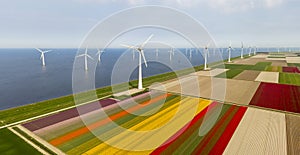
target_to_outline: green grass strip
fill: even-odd
[[[288,63],[288,66],[292,67],[296,67],[300,68],[300,63]]]
[[[41,153],[37,151],[37,150],[27,143],[22,139],[9,130],[10,129],[5,128],[0,130],[0,152],[1,154],[10,155],[26,154],[35,155],[41,155]]]
[[[280,66],[267,66],[265,70],[265,71],[276,72],[282,72],[282,67]]]
[[[231,79],[238,75],[239,74],[244,70],[241,69],[231,69],[227,71],[216,76],[214,77],[221,78],[226,78]]]
[[[13,131],[14,130],[19,133],[24,137],[35,144],[42,149],[52,155],[56,155],[55,151],[54,153],[53,151],[42,144],[35,139],[30,136],[23,131],[16,127],[13,127]]]
[[[272,64],[272,62],[259,62],[255,64],[250,70],[263,71],[265,71],[266,68]]]
[[[280,73],[279,76],[279,83],[282,84],[287,84],[300,86],[300,74],[288,73]]]

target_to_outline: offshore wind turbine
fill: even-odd
[[[98,62],[101,62],[101,55],[102,55],[104,51],[99,49],[96,50],[98,51],[96,55],[98,55]]]
[[[249,48],[249,52],[248,56],[251,56],[251,51],[252,49],[250,45]]]
[[[144,48],[145,46],[150,40],[153,36],[153,34],[152,34],[147,38],[148,39],[141,44],[142,45],[134,46],[122,44],[121,46],[122,46],[132,49],[136,50],[139,54],[139,66],[138,81],[138,89],[143,89],[142,78],[142,57],[146,67],[147,67],[147,62],[145,58],[144,52]]]
[[[241,59],[245,58],[243,56],[244,49],[244,45],[243,42],[241,42],[242,46],[241,47]]]
[[[231,40],[228,48],[227,50],[228,52],[228,62],[231,62],[231,51],[235,49],[232,48],[231,42]]]
[[[174,49],[172,48],[168,51],[169,53],[169,57],[170,63],[172,60],[172,54],[174,57]]]
[[[175,51],[173,47],[172,49],[172,55],[174,56],[175,55]]]
[[[156,48],[156,58],[158,58],[158,48]]]
[[[88,52],[87,54],[88,50],[86,47],[85,52],[86,53],[76,56],[79,57],[84,57],[85,71],[89,70],[88,69],[88,63],[87,65],[88,61],[87,63],[88,59],[89,58],[93,60],[93,59],[89,54],[88,56]]]
[[[45,55],[44,54],[49,52],[53,50],[42,51],[42,50],[38,48],[34,48],[37,50],[41,53],[40,60],[41,58],[42,66],[45,66]]]
[[[135,51],[136,50],[132,49],[132,55],[133,61],[135,58]]]

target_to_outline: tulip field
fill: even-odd
[[[108,99],[98,102],[110,104],[100,109],[91,109],[95,103],[88,105],[84,105],[85,112],[81,115],[85,118],[81,120],[76,109],[72,109],[66,112],[60,113],[24,124],[22,125],[32,132],[59,149],[68,154],[81,154],[85,153],[89,154],[110,153],[145,153],[149,154],[172,153],[192,153],[196,154],[203,153],[222,153],[242,118],[247,108],[231,105],[224,105],[214,101],[197,98],[188,97],[184,97],[167,93],[154,92],[139,95],[132,98],[140,104],[135,105],[131,105],[132,100],[128,99],[116,103],[113,99]],[[160,128],[162,132],[157,132],[151,133],[152,139],[148,137],[137,137],[120,130],[111,124],[115,123],[127,130],[136,131],[152,131]],[[204,135],[199,136],[199,129],[204,120],[207,121],[205,117],[217,115],[217,120],[208,124],[214,124],[208,132]],[[143,148],[144,143],[155,143],[154,147],[149,150],[135,150],[135,148]],[[119,104],[128,104],[127,109],[122,109]],[[110,144],[117,146],[126,146],[127,150],[109,145]],[[159,106],[162,106],[154,114],[150,112]],[[101,116],[101,111],[105,111],[108,117]],[[133,115],[136,111],[141,115]],[[82,120],[89,120],[83,124]],[[98,137],[105,137],[105,141]],[[158,136],[163,132],[163,136]],[[188,116],[193,113],[192,117]],[[149,116],[145,114],[151,113]],[[152,97],[150,100],[150,93]]]

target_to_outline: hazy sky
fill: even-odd
[[[206,27],[209,32],[216,41],[217,45],[224,46],[228,44],[229,40],[232,40],[233,46],[239,47],[242,40],[245,44],[261,46],[300,46],[300,0],[150,0],[52,0],[1,0],[0,18],[1,22],[0,27],[0,47],[78,47],[85,36],[94,25],[115,12],[135,6],[148,5],[158,5],[172,7],[184,12],[195,18]],[[172,20],[177,20],[175,16]]]

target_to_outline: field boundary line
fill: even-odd
[[[28,135],[33,138],[40,143],[55,153],[60,155],[64,155],[66,154],[62,152],[62,151],[55,147],[50,144],[44,140],[33,133],[24,127],[20,125],[15,126],[17,127],[21,130]]]
[[[34,148],[41,153],[45,155],[50,155],[50,154],[35,144],[29,140],[19,133],[13,129],[11,128],[13,127],[8,127],[8,129],[23,140]]]
[[[33,117],[27,119],[12,123],[2,126],[0,128],[1,129],[16,125],[29,121],[40,118],[53,114],[67,110],[78,107],[79,106],[91,103],[92,102],[98,101],[102,99],[110,97],[112,95],[108,95],[94,100],[89,101],[76,105],[75,105],[65,108],[54,111],[44,114]]]

